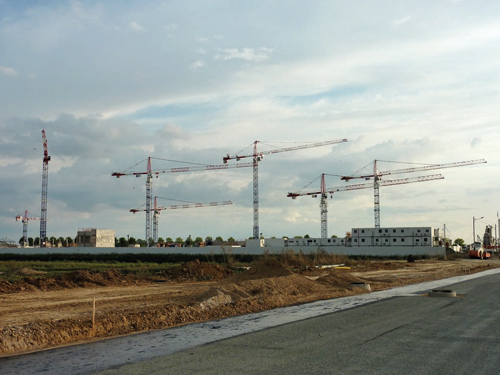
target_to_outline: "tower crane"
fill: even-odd
[[[383,160],[374,160],[373,165],[373,174],[357,176],[342,176],[340,180],[349,181],[352,179],[364,179],[368,180],[372,178],[374,179],[373,185],[374,189],[374,209],[375,227],[380,229],[380,197],[379,188],[381,185],[381,178],[386,175],[409,173],[432,170],[448,168],[465,166],[477,164],[486,163],[485,159],[477,159],[479,160],[474,160],[441,164],[433,164],[409,168],[384,171],[378,171],[377,162]]]
[[[151,163],[152,157],[148,157],[148,158],[138,163],[131,167],[126,171],[122,172],[114,172],[110,175],[119,178],[123,176],[132,176],[139,177],[146,175],[146,210],[142,210],[146,212],[146,242],[148,246],[152,246],[151,225],[151,221],[153,212],[152,208],[153,182],[153,176],[158,178],[159,174],[168,173],[179,173],[199,171],[209,171],[224,170],[232,168],[241,168],[253,166],[253,163],[244,163],[237,165],[228,165],[224,164],[218,165],[208,165],[204,164],[188,163],[194,165],[187,167],[177,167],[160,170],[152,170]],[[146,171],[134,172],[128,171],[146,160],[147,160],[147,166]],[[164,159],[156,159],[159,160],[177,162],[179,161]]]
[[[28,244],[28,224],[29,220],[41,220],[41,218],[32,217],[28,217],[28,212],[26,209],[24,216],[18,215],[16,217],[16,221],[21,221],[23,224],[23,247],[26,247]]]
[[[40,230],[40,247],[46,247],[47,227],[47,202],[48,180],[48,164],[51,159],[48,153],[48,148],[46,134],[44,129],[42,129],[42,137],[44,153],[43,162],[42,184],[41,207]]]
[[[215,202],[205,203],[201,203],[182,201],[168,198],[164,198],[155,196],[154,202],[153,219],[153,240],[155,244],[158,242],[158,221],[161,210],[170,210],[191,208],[210,207],[226,205],[230,205],[234,204],[230,201]],[[180,205],[162,206],[158,206],[157,201],[159,199],[165,199],[182,202],[185,203]],[[130,209],[130,212],[135,213],[142,211],[146,211],[147,207],[146,209]]]
[[[298,146],[289,147],[266,151],[258,151],[257,148],[258,143],[262,143],[262,141],[254,141],[253,146],[253,153],[245,155],[238,155],[231,156],[228,154],[223,158],[223,162],[226,163],[230,160],[234,160],[238,161],[243,158],[251,157],[253,160],[253,238],[256,239],[260,238],[259,219],[259,199],[258,176],[258,163],[263,159],[265,155],[310,148],[347,142],[347,139],[341,139],[337,140],[312,143]]]
[[[324,173],[321,176],[321,187],[319,191],[309,191],[289,192],[286,196],[295,199],[300,196],[311,196],[316,199],[319,194],[321,198],[320,204],[321,222],[321,238],[328,238],[327,207],[327,198],[329,194],[332,197],[335,192],[348,191],[372,188],[375,183],[367,183],[346,185],[338,187],[326,188],[325,179],[325,175],[329,175]],[[440,179],[445,179],[441,174],[432,175],[410,178],[405,178],[379,181],[379,186],[385,186],[398,185],[416,182],[421,182]]]

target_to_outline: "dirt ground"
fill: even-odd
[[[0,356],[29,352],[69,344],[143,331],[166,328],[184,324],[255,312],[290,305],[369,292],[363,288],[353,287],[350,283],[369,283],[372,291],[482,271],[487,269],[500,267],[499,260],[473,260],[465,259],[450,261],[427,260],[410,263],[403,261],[362,261],[348,263],[349,267],[315,268],[296,270],[289,269],[272,257],[254,263],[249,270],[231,270],[224,267],[196,261],[187,263],[160,277],[150,277],[124,276],[114,270],[93,275],[86,271],[73,272],[53,278],[43,278],[36,270],[22,269],[18,271],[26,278],[12,284],[0,278]]]

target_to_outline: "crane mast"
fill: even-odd
[[[209,207],[227,205],[231,205],[234,204],[230,201],[217,202],[203,203],[195,203],[191,202],[180,205],[162,206],[158,206],[157,203],[158,198],[163,199],[167,199],[171,200],[173,199],[159,197],[155,196],[154,202],[153,223],[153,236],[152,240],[155,245],[158,241],[158,225],[160,212],[163,210],[170,210],[192,208]],[[142,211],[147,211],[147,209],[130,209],[130,212],[135,213]]]
[[[325,172],[321,176],[321,187],[319,191],[309,191],[289,192],[286,196],[295,199],[300,196],[309,196],[316,198],[319,194],[321,198],[320,206],[321,218],[321,238],[328,238],[327,229],[328,224],[327,217],[327,198],[329,194],[332,195],[337,192],[365,189],[374,187],[375,182],[373,183],[353,184],[336,187],[326,188],[325,179]],[[389,180],[384,180],[378,181],[379,186],[388,186],[435,180],[445,178],[440,174],[431,175],[409,178],[405,178]]]
[[[48,164],[51,159],[48,153],[48,148],[46,135],[44,128],[42,131],[42,137],[44,153],[43,161],[42,184],[41,207],[40,230],[40,247],[46,247],[47,229],[47,203],[48,181]]]
[[[347,138],[338,140],[320,142],[312,143],[304,145],[289,147],[266,151],[258,151],[257,145],[261,141],[254,141],[253,146],[253,154],[231,156],[228,154],[223,158],[223,162],[226,163],[230,160],[234,160],[238,161],[243,158],[253,157],[253,238],[256,239],[260,238],[259,217],[259,192],[258,169],[258,164],[264,157],[266,155],[290,151],[310,148],[347,142]]]
[[[486,163],[486,160],[482,159],[474,160],[440,164],[433,164],[417,167],[384,171],[378,171],[377,160],[374,160],[373,165],[373,174],[356,176],[342,176],[340,180],[349,181],[352,179],[368,179],[373,178],[374,180],[373,186],[374,190],[374,220],[375,228],[380,228],[380,188],[382,180],[382,176],[396,174],[409,173],[432,170],[465,166],[477,164]]]
[[[142,175],[146,175],[146,208],[138,211],[146,211],[145,240],[148,246],[152,246],[156,241],[157,232],[155,235],[155,220],[158,221],[158,213],[155,213],[156,209],[152,210],[153,202],[153,176],[158,178],[159,174],[168,173],[179,173],[199,171],[209,171],[224,170],[232,168],[241,168],[254,166],[254,163],[244,163],[231,166],[226,164],[218,165],[200,165],[189,167],[178,167],[161,170],[153,170],[152,168],[151,161],[152,157],[147,157],[147,167],[146,171],[134,172],[113,172],[111,176],[119,178],[123,176],[130,176],[141,177]],[[151,235],[151,222],[153,218],[153,235]],[[144,160],[140,162],[141,164]]]
[[[147,168],[146,191],[146,236],[145,240],[148,246],[152,246],[151,225],[151,217],[152,189],[153,189],[152,178],[151,157],[148,157]]]
[[[328,204],[327,201],[326,185],[325,180],[325,176],[324,172],[321,176],[321,197],[320,204],[321,234],[321,238],[328,238],[328,234],[327,215],[328,212],[327,207]]]
[[[28,212],[26,209],[25,212],[24,216],[18,215],[16,217],[16,221],[21,221],[23,224],[23,247],[25,247],[29,244],[28,239],[28,224],[29,220],[41,220],[40,218],[32,217],[28,217]]]

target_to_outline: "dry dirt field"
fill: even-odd
[[[37,277],[34,270],[20,270],[29,276],[13,284],[0,279],[0,356],[29,352],[67,344],[168,327],[254,312],[290,305],[369,292],[361,288],[352,288],[351,283],[362,282],[369,283],[372,291],[481,271],[500,266],[498,259],[485,261],[464,259],[449,261],[428,260],[411,263],[404,261],[354,261],[346,263],[348,267],[292,270],[273,258],[267,258],[253,264],[250,269],[237,272],[218,266],[196,261],[184,264],[163,277],[152,278],[148,277],[124,276],[114,271],[92,274],[85,271],[73,272],[50,279]],[[93,310],[95,298],[95,319],[93,325]]]

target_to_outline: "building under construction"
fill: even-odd
[[[77,236],[77,241],[78,247],[103,247],[107,248],[111,247],[115,247],[115,231],[106,229],[86,228],[84,229],[78,229]]]

